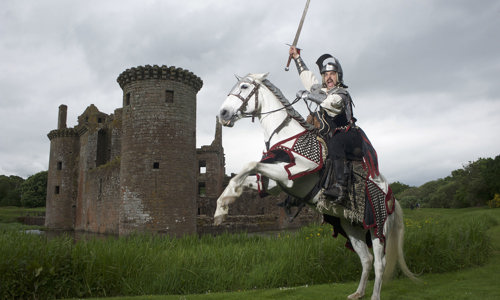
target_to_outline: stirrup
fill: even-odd
[[[337,187],[331,187],[329,188],[324,190],[323,193],[325,195],[334,198],[339,198],[339,196],[342,196],[342,191]]]
[[[339,184],[335,184],[335,185],[323,191],[324,195],[331,198],[330,200],[335,204],[343,204],[345,196],[346,196],[346,187],[343,186]]]

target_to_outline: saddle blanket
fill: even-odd
[[[266,163],[284,162],[287,163],[285,167],[289,179],[293,180],[308,174],[314,173],[322,169],[325,157],[325,154],[323,142],[318,139],[317,135],[308,131],[305,131],[280,142],[272,146],[268,151],[264,153],[261,162]]]
[[[349,194],[349,200],[344,209],[343,213],[344,217],[354,223],[360,224],[366,229],[373,228],[375,236],[380,239],[382,243],[385,243],[385,237],[383,233],[384,224],[388,216],[394,212],[395,206],[395,198],[389,185],[384,177],[380,174],[375,177],[371,177],[367,167],[361,162],[353,162],[353,174],[352,178],[353,184],[350,189]],[[333,236],[337,237],[339,233],[347,238],[347,236],[341,226],[339,218],[330,215],[324,214],[324,221],[331,224],[334,228]],[[330,201],[325,197],[320,197],[317,207],[321,211],[330,211],[334,209]],[[366,239],[367,245],[372,245],[369,233]],[[352,246],[348,238],[345,246],[352,250]]]

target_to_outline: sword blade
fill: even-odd
[[[297,31],[292,45],[295,46],[297,46],[298,41],[302,28],[306,16],[308,9],[308,5],[309,7],[310,0],[307,0],[299,25]]]
[[[298,41],[306,15],[308,10],[308,5],[309,7],[310,0],[307,0],[298,28],[293,42],[292,45],[292,46],[296,47],[298,42]],[[287,62],[285,69],[285,71],[288,71],[289,70],[289,66],[292,58],[292,56],[290,55]]]

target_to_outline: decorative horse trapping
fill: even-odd
[[[293,180],[306,175],[317,172],[323,167],[323,164],[325,155],[324,150],[325,148],[320,140],[312,132],[304,131],[274,145],[270,150],[263,154],[262,163],[269,163],[284,162],[289,163],[284,167],[289,179]]]
[[[242,193],[242,186],[249,175],[258,174],[274,180],[286,193],[325,214],[325,220],[333,224],[337,232],[343,232],[350,242],[354,250],[360,257],[363,269],[358,289],[348,298],[357,299],[364,296],[369,273],[374,257],[375,279],[372,299],[379,299],[383,275],[390,278],[397,262],[404,273],[411,278],[415,278],[406,265],[402,250],[404,231],[401,208],[393,196],[387,181],[378,171],[376,153],[368,148],[364,149],[363,160],[352,162],[352,170],[350,178],[349,204],[341,205],[334,203],[324,196],[320,188],[324,173],[325,157],[325,146],[316,136],[314,127],[306,122],[293,107],[284,97],[280,91],[266,79],[267,74],[249,74],[237,82],[222,105],[219,116],[221,124],[231,126],[240,119],[246,117],[258,118],[264,131],[267,150],[260,161],[249,162],[238,175],[234,176],[218,199],[214,220],[215,225],[221,224],[228,211],[228,205],[234,202]],[[369,249],[365,239],[368,232],[374,255],[369,254]],[[298,203],[294,200],[288,203]],[[365,144],[370,142],[366,139]]]

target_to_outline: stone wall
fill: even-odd
[[[134,231],[147,231],[171,233],[177,235],[196,233],[196,200],[197,178],[196,145],[196,95],[202,84],[201,80],[193,74],[183,69],[151,66],[128,69],[118,77],[118,81],[123,90],[123,98],[120,183],[122,196],[122,205],[120,209],[119,234],[127,234]]]
[[[50,229],[67,229],[88,232],[125,235],[135,231],[162,233],[180,236],[187,234],[212,234],[221,232],[278,230],[286,228],[295,228],[319,220],[319,215],[306,208],[293,223],[289,223],[283,211],[276,204],[284,200],[284,195],[260,198],[255,191],[248,190],[230,207],[228,219],[221,228],[212,226],[217,199],[227,183],[221,125],[216,120],[215,137],[211,144],[196,149],[196,95],[203,83],[200,78],[188,71],[179,68],[162,66],[142,66],[129,69],[120,74],[117,80],[123,91],[123,108],[117,108],[111,116],[101,112],[92,103],[78,118],[78,125],[73,128],[67,128],[66,123],[67,108],[64,104],[59,107],[58,128],[47,134],[51,142],[49,163],[46,216],[45,225]]]
[[[287,196],[283,192],[275,196],[269,196],[262,198],[258,195],[257,191],[246,188],[240,197],[234,203],[229,206],[229,213],[222,225],[218,226],[213,226],[213,214],[198,216],[198,233],[203,234],[216,234],[226,232],[250,232],[273,231],[288,229],[296,229],[308,224],[319,223],[322,221],[322,215],[313,209],[308,207],[304,207],[298,216],[291,223],[284,211],[278,204],[284,201]]]
[[[74,129],[60,128],[52,131],[48,134],[50,141],[50,146],[49,167],[47,183],[46,214],[46,219],[45,226],[51,228],[66,229],[74,229],[76,203],[77,185],[77,177],[76,173],[78,160],[77,159],[79,143],[78,132]]]

